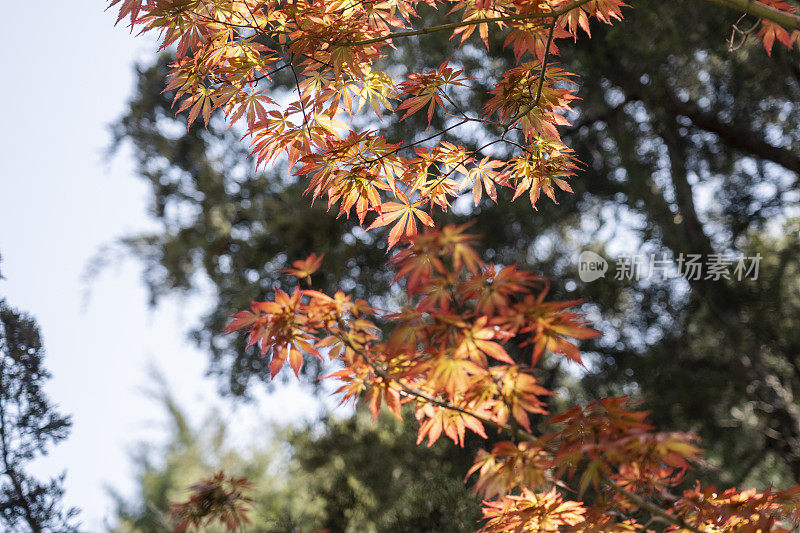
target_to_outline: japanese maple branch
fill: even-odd
[[[718,5],[743,13],[749,14],[759,18],[768,20],[781,26],[788,30],[800,30],[800,16],[767,5],[753,0],[702,0],[704,1]]]
[[[556,18],[574,9],[578,8],[592,0],[578,0],[552,12],[509,15],[501,17],[490,17],[474,19],[403,32],[391,32],[380,37],[348,42],[325,41],[332,45],[339,46],[356,46],[376,43],[397,38],[409,37],[456,29],[467,26],[493,22],[497,23],[542,18]],[[800,29],[800,16],[795,15],[757,2],[753,0],[702,0],[712,3],[737,11],[753,15],[763,19],[769,20],[789,30]]]
[[[324,41],[335,46],[354,46],[371,44],[393,39],[427,34],[455,29],[467,26],[496,22],[496,23],[505,22],[546,18],[556,18],[593,0],[576,0],[576,1],[556,10],[549,12],[509,15],[501,17],[491,17],[474,19],[424,28],[417,30],[401,32],[391,32],[380,37],[348,42]]]
[[[530,95],[533,99],[531,104],[521,109],[509,120],[504,132],[503,137],[517,121],[519,119],[529,113],[539,105],[546,75],[546,70],[549,57],[549,53],[553,38],[556,19],[553,19],[552,23],[551,23],[546,46],[542,61],[536,96]]]
[[[374,363],[363,351],[363,347],[354,342],[350,336],[345,331],[344,324],[339,320],[339,330],[337,337],[364,360],[373,370],[377,374],[383,378],[397,383],[404,393],[434,405],[470,416],[489,426],[494,427],[522,440],[536,440],[535,436],[518,428],[496,422],[440,399],[433,397],[426,393],[417,389],[409,387],[398,378]],[[602,474],[602,480],[603,484],[635,504],[639,507],[664,520],[683,529],[697,533],[702,533],[701,530],[687,523],[681,518],[671,514],[661,507],[618,485],[606,474]]]
[[[377,43],[398,38],[429,34],[441,31],[453,30],[462,27],[487,23],[497,23],[545,18],[556,18],[593,0],[578,0],[551,12],[546,12],[508,15],[500,17],[490,17],[467,20],[404,32],[390,32],[381,36],[357,41],[343,42],[331,41],[316,37],[320,40],[334,46],[356,46]],[[800,30],[800,16],[766,5],[755,0],[701,0],[711,3],[742,13],[749,14],[775,23],[789,30]],[[247,28],[269,35],[286,35],[291,32],[284,30],[263,28],[217,20],[202,14],[191,11],[191,13],[199,18],[206,18],[212,20],[216,23],[232,27]]]
[[[429,190],[433,191],[435,189],[445,180],[451,175],[460,167],[464,166],[469,160],[471,156],[468,153],[461,161],[444,174],[435,182],[433,186],[429,187]],[[482,150],[500,142],[505,142],[515,144],[517,144],[512,141],[507,140],[503,137],[491,141],[476,149],[474,153],[478,153]]]
[[[618,485],[603,472],[602,477],[602,482],[612,490],[634,503],[640,508],[646,510],[652,514],[658,516],[679,527],[697,533],[702,533],[701,530],[687,523],[682,519],[665,511],[665,510],[656,504],[642,498],[636,494]]]
[[[538,107],[542,93],[550,51],[553,39],[556,22],[555,17],[551,23],[547,41],[542,61],[541,70],[538,85],[536,96],[534,102],[533,107]]]
[[[293,62],[288,62],[290,67],[294,78],[299,101],[304,119],[304,123],[308,132],[309,136],[309,141],[312,142],[311,139],[312,135],[308,118],[305,107],[298,77]]]
[[[487,425],[512,434],[524,440],[535,440],[536,436],[518,429],[515,431],[508,425],[499,423],[476,414],[468,410],[432,396],[415,388],[411,388],[394,375],[377,365],[363,352],[363,348],[353,341],[349,334],[344,331],[345,325],[340,321],[337,337],[364,360],[373,370],[377,374],[383,378],[394,382],[398,384],[404,393],[412,397],[414,397],[436,406],[468,415]]]
[[[418,140],[400,146],[372,160],[365,161],[366,164],[373,164],[379,162],[385,158],[401,151],[418,145],[440,136],[451,130],[460,126],[471,120],[472,119],[466,118],[459,122],[443,129],[434,134]]]

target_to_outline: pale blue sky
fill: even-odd
[[[111,504],[103,485],[111,485],[128,493],[132,487],[132,471],[128,453],[139,439],[161,437],[163,417],[159,408],[140,391],[148,385],[147,364],[154,362],[174,387],[175,396],[197,416],[218,402],[213,381],[202,378],[207,358],[186,341],[185,330],[205,307],[202,297],[168,301],[155,310],[147,309],[147,296],[139,278],[139,266],[131,260],[105,270],[89,287],[90,298],[84,306],[82,277],[88,262],[101,246],[125,234],[147,228],[146,187],[133,176],[130,155],[124,151],[107,165],[102,152],[109,142],[108,125],[122,113],[133,86],[133,63],[154,53],[154,41],[130,35],[126,28],[113,26],[115,18],[101,0],[69,2],[16,2],[4,6],[5,45],[0,53],[6,76],[0,87],[3,127],[0,136],[0,270],[6,278],[0,281],[0,295],[12,305],[34,315],[41,326],[47,350],[47,365],[54,376],[47,391],[63,412],[73,414],[73,435],[36,466],[37,474],[54,474],[67,469],[66,501],[81,508],[86,531],[103,531],[103,520],[111,518]],[[240,421],[239,435],[243,435],[263,418],[283,422],[311,413],[315,404],[295,387],[260,401],[260,408],[238,408],[230,418]]]

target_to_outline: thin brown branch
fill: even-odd
[[[677,526],[685,530],[691,531],[695,533],[702,533],[701,530],[687,523],[681,518],[667,512],[661,507],[618,485],[610,478],[605,474],[603,474],[603,483],[612,490],[623,496],[627,499],[634,503],[640,508],[645,510],[667,521],[672,524]]]
[[[398,384],[403,392],[412,397],[419,399],[436,406],[461,413],[472,417],[484,424],[506,432],[515,436],[523,440],[536,440],[535,436],[519,429],[515,430],[510,426],[488,419],[466,409],[452,404],[444,400],[437,398],[417,389],[410,387],[399,378],[393,375],[373,362],[364,352],[362,347],[355,343],[349,335],[344,331],[345,326],[340,320],[339,327],[338,338],[363,359],[373,370],[377,374],[384,379],[392,381]]]
[[[408,149],[438,137],[455,128],[456,128],[473,119],[465,118],[457,123],[443,129],[434,134],[430,135],[426,137],[400,146],[374,159],[364,162],[367,164],[373,164],[379,162],[386,157],[396,154],[403,150]]]
[[[312,142],[312,134],[310,129],[310,125],[306,111],[302,93],[300,86],[299,81],[294,64],[290,61],[289,63],[295,82],[296,89],[298,94],[298,100],[300,104],[304,120],[305,125],[309,135],[309,142]]]
[[[455,29],[468,26],[489,23],[496,23],[551,18],[556,18],[593,0],[577,0],[559,9],[548,12],[509,15],[501,17],[490,17],[467,20],[404,32],[391,32],[382,36],[358,41],[346,42],[324,41],[335,46],[356,46],[376,43],[394,39],[422,35]]]
[[[752,15],[761,19],[765,19],[775,23],[788,30],[800,30],[800,16],[780,10],[754,0],[704,0],[704,1],[722,6],[735,11]]]
[[[537,107],[541,98],[546,72],[550,51],[553,39],[556,22],[555,17],[551,23],[547,41],[542,62],[540,75],[536,95],[534,102],[534,107]]]
[[[548,12],[508,15],[500,17],[489,17],[467,20],[408,31],[398,32],[390,32],[382,36],[355,41],[346,42],[330,41],[317,37],[321,41],[333,46],[355,46],[378,43],[400,38],[429,34],[474,25],[550,18],[554,19],[593,0],[577,0],[558,9]],[[742,13],[749,14],[775,23],[790,31],[800,30],[800,16],[767,5],[754,0],[701,0],[711,3]],[[192,15],[214,21],[216,23],[231,27],[252,29],[265,35],[286,35],[290,32],[286,30],[264,28],[218,20],[200,13],[190,11]]]

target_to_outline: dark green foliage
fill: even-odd
[[[367,533],[371,532],[474,531],[480,515],[478,501],[462,481],[463,474],[471,463],[472,454],[442,441],[430,448],[415,445],[415,431],[386,415],[373,422],[366,412],[344,420],[327,418],[311,426],[297,429],[266,428],[253,440],[256,444],[232,446],[227,422],[214,413],[195,426],[188,422],[182,410],[165,391],[159,395],[169,413],[170,436],[163,448],[144,442],[136,456],[138,493],[131,502],[117,496],[117,524],[113,530],[117,533],[160,533],[171,528],[173,521],[167,512],[170,502],[184,501],[187,486],[222,469],[230,476],[245,476],[254,486],[245,496],[253,498],[252,511],[247,514],[253,523],[245,531],[279,533],[329,528],[333,532]],[[224,530],[213,526],[202,530],[210,533]]]
[[[78,530],[74,520],[78,509],[65,509],[61,503],[64,475],[43,483],[25,472],[32,459],[47,453],[48,447],[68,437],[71,421],[57,412],[44,393],[43,386],[50,376],[43,364],[44,350],[38,327],[32,318],[9,307],[4,300],[0,300],[0,529],[9,532],[33,532],[56,531],[66,533]]]
[[[796,296],[798,256],[796,215],[798,178],[800,174],[800,74],[797,53],[777,52],[771,59],[753,44],[732,52],[721,37],[732,20],[721,19],[714,7],[676,3],[658,3],[629,12],[630,23],[597,32],[598,45],[568,51],[570,66],[583,76],[581,111],[567,139],[588,165],[586,179],[575,180],[581,211],[604,210],[617,216],[604,224],[630,227],[643,252],[674,257],[684,254],[761,254],[764,258],[758,282],[704,280],[618,286],[591,285],[579,291],[597,305],[606,322],[593,373],[584,380],[590,394],[611,394],[627,390],[645,396],[659,426],[697,430],[724,468],[715,475],[728,484],[778,463],[790,479],[800,476],[799,450],[792,445],[800,435],[800,422],[791,398],[800,393],[798,338],[794,324],[800,310]]]
[[[401,424],[387,414],[374,423],[366,412],[342,421],[322,420],[322,433],[306,430],[294,432],[289,437],[299,469],[310,475],[310,493],[323,502],[321,525],[333,531],[369,531],[388,532],[421,531],[454,532],[475,530],[479,516],[478,499],[470,496],[468,487],[461,479],[471,465],[474,454],[453,446],[450,442],[440,441],[430,448],[416,444],[416,427],[412,413],[406,412],[405,422]]]

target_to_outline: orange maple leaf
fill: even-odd
[[[381,204],[381,211],[377,219],[369,226],[368,230],[378,227],[384,226],[396,220],[397,222],[390,231],[389,235],[387,253],[403,236],[410,237],[417,234],[416,218],[427,226],[433,226],[433,219],[419,207],[426,201],[420,200],[412,204],[403,192],[398,191],[397,196],[403,203],[393,202],[388,202]]]
[[[312,253],[305,259],[292,262],[293,267],[281,270],[300,279],[305,279],[309,287],[311,284],[311,275],[317,271],[321,266],[325,253],[318,256],[314,253]]]

